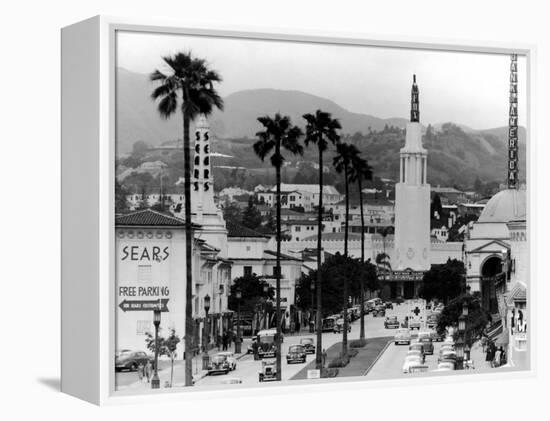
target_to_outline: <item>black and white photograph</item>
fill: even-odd
[[[119,30],[116,34],[115,73],[115,271],[115,391],[127,394],[150,393],[152,389],[219,389],[340,380],[378,380],[463,375],[530,370],[529,279],[527,144],[527,59],[520,53],[493,53],[267,39],[242,36],[191,35]]]

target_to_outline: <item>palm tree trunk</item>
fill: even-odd
[[[344,298],[343,312],[344,322],[343,326],[342,349],[342,357],[346,359],[348,352],[348,322],[347,318],[348,298],[348,280],[346,276],[344,278],[343,290]],[[344,255],[347,259],[348,255],[348,241],[349,219],[349,198],[348,175],[347,176],[348,170],[347,165],[344,166],[345,190],[345,204],[346,208],[345,215],[345,227],[344,250]]]
[[[322,367],[322,305],[321,282],[322,284],[321,273],[322,245],[322,230],[323,198],[323,160],[321,148],[319,146],[319,190],[318,213],[318,227],[317,250],[317,268],[316,291],[317,297],[316,322],[317,330],[316,334],[317,338],[316,349],[316,368],[320,370]]]
[[[190,145],[190,139],[189,132],[190,120],[188,115],[184,114],[183,119],[183,137],[184,159],[184,203],[185,225],[186,273],[186,278],[185,325],[185,386],[193,386],[192,371],[192,350],[193,332],[192,293],[193,289],[192,276],[192,258],[193,238],[191,216],[191,168]]]
[[[358,179],[359,197],[360,206],[361,224],[361,263],[364,264],[364,215],[363,205],[362,188],[361,178],[359,175]],[[364,286],[364,281],[363,276],[360,281],[360,314],[361,318],[360,323],[360,339],[364,340],[365,336],[365,332],[364,307],[364,297],[365,293]]]
[[[275,319],[276,323],[276,363],[277,371],[276,375],[279,382],[281,379],[281,372],[282,368],[281,359],[281,334],[280,305],[281,299],[280,294],[281,262],[280,262],[281,246],[281,170],[280,166],[276,166],[276,223],[277,229],[276,240],[277,244],[276,267],[276,315]],[[280,156],[280,140],[277,140],[276,145],[276,155]]]

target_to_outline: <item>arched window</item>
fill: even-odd
[[[204,171],[204,178],[207,179],[209,178],[209,171],[210,170],[206,169]]]
[[[195,155],[194,163],[195,165],[199,165],[200,163],[200,159],[198,155],[196,157]]]
[[[208,166],[209,164],[209,157],[205,157],[203,162],[205,166]]]
[[[199,171],[200,170],[196,169],[194,171],[194,178],[199,178]]]

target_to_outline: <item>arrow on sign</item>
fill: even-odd
[[[120,303],[119,306],[124,312],[129,311],[152,311],[156,309],[160,302],[161,312],[169,312],[167,305],[169,299],[161,299],[159,300],[125,300]]]

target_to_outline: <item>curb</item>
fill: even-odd
[[[367,369],[363,372],[362,376],[366,376],[374,366],[380,358],[386,351],[392,342],[393,341],[389,340],[388,341],[384,347],[375,359]]]

